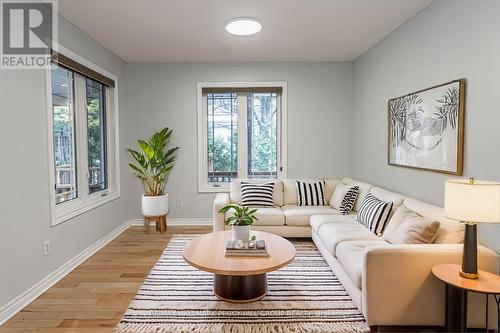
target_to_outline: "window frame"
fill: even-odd
[[[71,138],[73,154],[72,155],[73,177],[74,187],[75,197],[62,201],[64,202],[68,202],[77,198],[78,198],[78,191],[79,181],[78,177],[79,167],[76,162],[78,157],[77,156],[78,151],[77,147],[76,132],[76,121],[75,98],[75,85],[74,74],[72,71],[68,71],[71,75],[70,74],[71,82],[71,86],[70,93],[68,97],[70,97],[69,104],[72,122],[72,134]],[[54,94],[51,88],[51,103],[50,107],[52,124],[50,129],[52,136],[52,153],[54,154],[54,147],[55,149],[54,140],[54,109],[53,100]],[[55,159],[55,154],[53,156],[52,172],[55,173],[56,166]],[[51,69],[51,87],[52,85],[52,67]],[[54,174],[54,185],[57,177]],[[57,195],[55,194],[54,200],[56,200]]]
[[[286,178],[287,170],[287,81],[259,81],[257,82],[197,82],[197,115],[198,129],[197,133],[198,141],[198,193],[206,193],[229,192],[230,184],[217,183],[220,186],[213,186],[208,181],[208,148],[207,143],[208,137],[207,120],[208,122],[207,109],[207,100],[203,96],[202,88],[249,88],[272,87],[282,87],[281,95],[278,101],[278,127],[277,131],[279,152],[278,161],[278,172],[277,179],[281,179]],[[245,133],[240,137],[244,140],[238,142],[238,156],[245,156],[245,160],[238,158],[238,178],[244,178],[248,176],[247,163],[247,141],[246,134],[247,130],[242,121],[238,121],[238,133]],[[246,120],[246,98],[245,98],[243,110],[245,110],[243,115],[239,113],[237,118],[244,117]]]
[[[107,190],[109,186],[108,175],[108,149],[107,134],[108,136],[107,123],[107,111],[108,105],[107,101],[108,99],[109,89],[106,85],[91,78],[84,78],[85,82],[85,104],[88,104],[88,94],[87,96],[88,82],[90,80],[96,82],[102,86],[104,90],[100,90],[100,94],[102,98],[103,105],[100,104],[99,117],[100,126],[99,128],[101,155],[101,164],[105,167],[102,171],[104,182],[103,182],[105,187],[92,192],[90,186],[90,171],[87,177],[88,179],[88,189],[90,194],[101,192]],[[86,114],[87,146],[88,150],[89,144],[89,138],[88,131],[89,125],[88,110],[86,110]],[[87,151],[88,167],[88,171],[90,168],[90,163],[88,151]]]
[[[63,47],[58,44],[58,52],[63,55],[115,81],[115,87],[105,87],[105,123],[107,143],[106,151],[107,161],[106,170],[108,177],[108,188],[104,190],[90,193],[88,174],[88,154],[87,117],[86,104],[80,101],[86,101],[86,91],[85,76],[74,71],[74,94],[75,140],[77,179],[77,198],[56,205],[55,196],[55,175],[53,135],[51,67],[46,69],[46,96],[48,152],[48,182],[51,222],[52,227],[114,200],[120,198],[119,139],[118,77],[90,61]]]

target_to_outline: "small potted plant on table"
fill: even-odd
[[[253,209],[235,204],[231,204],[222,208],[219,212],[225,214],[231,209],[234,211],[233,214],[225,219],[225,225],[232,226],[232,240],[241,240],[248,243],[250,236],[250,228],[254,221],[259,220],[255,215],[258,209]]]

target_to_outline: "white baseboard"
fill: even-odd
[[[89,247],[72,259],[64,264],[56,270],[31,287],[26,291],[8,303],[0,309],[0,326],[17,313],[46,291],[82,263],[110,242],[123,232],[130,226],[130,222],[128,221],[118,227]]]
[[[206,226],[212,226],[212,218],[167,218],[167,229],[169,225],[175,227],[183,226],[187,227]],[[129,220],[130,226],[144,226],[144,218],[135,218]]]
[[[0,326],[16,314],[68,274],[86,260],[118,236],[130,226],[144,226],[144,221],[141,217],[136,219],[132,219],[122,224],[72,259],[31,287],[26,291],[2,307],[0,309]],[[167,220],[167,226],[212,226],[212,218],[172,218]]]

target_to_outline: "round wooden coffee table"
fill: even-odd
[[[267,292],[267,280],[266,273],[284,267],[294,259],[296,251],[292,243],[280,236],[264,232],[252,231],[250,235],[255,235],[258,240],[265,240],[269,253],[269,257],[225,257],[226,242],[231,239],[231,231],[220,231],[203,235],[192,240],[183,248],[183,256],[185,261],[197,269],[214,274],[214,292],[217,297],[225,301],[243,303],[256,301],[264,297]]]

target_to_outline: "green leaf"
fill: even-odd
[[[141,175],[145,173],[140,169],[140,168],[135,165],[131,163],[129,163],[129,167],[135,171],[141,174]]]
[[[147,164],[143,155],[139,152],[131,149],[127,149],[127,150],[138,163],[144,168],[148,165]]]
[[[142,149],[146,156],[148,160],[150,160],[155,156],[154,151],[150,145],[146,142],[142,140],[137,140],[137,142],[140,148]]]
[[[232,222],[236,220],[236,217],[232,216],[230,217],[225,220],[225,224],[227,225],[231,225]]]
[[[219,210],[220,213],[225,213],[229,210],[234,208],[237,213],[240,207],[240,206],[235,204],[231,204],[229,205],[228,205],[224,207]]]

